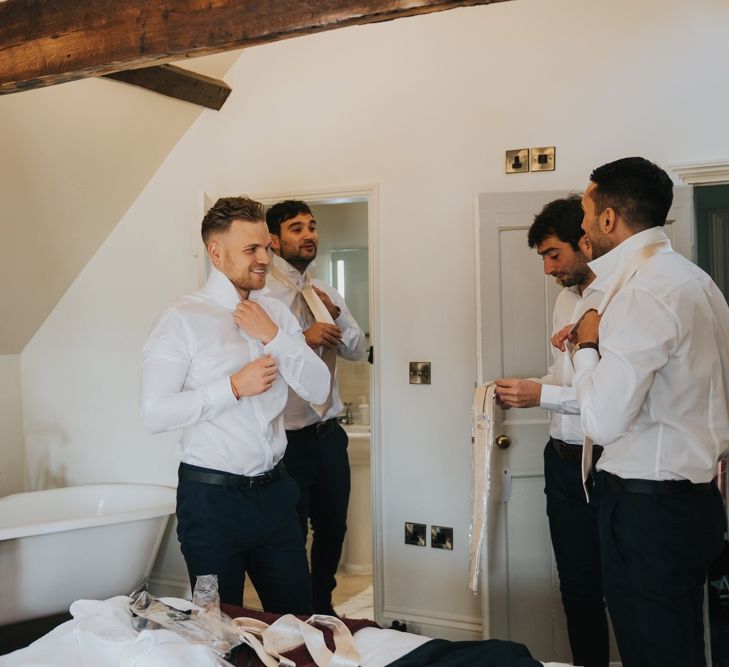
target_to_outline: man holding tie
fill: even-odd
[[[333,614],[331,595],[336,585],[335,574],[338,566],[345,534],[350,487],[350,472],[347,452],[348,438],[336,418],[343,406],[338,391],[335,369],[337,355],[350,360],[360,360],[364,355],[365,337],[340,294],[330,286],[311,278],[310,271],[318,249],[318,235],[314,218],[308,205],[304,201],[286,200],[276,204],[267,211],[266,220],[271,236],[274,254],[270,275],[266,283],[270,296],[284,302],[297,318],[309,346],[317,352],[329,367],[332,379],[329,396],[322,404],[309,403],[290,390],[284,416],[288,444],[284,461],[288,471],[299,484],[301,495],[298,506],[302,532],[306,538],[309,518],[312,524],[311,571],[313,604],[315,613]]]

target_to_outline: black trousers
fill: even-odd
[[[599,489],[593,489],[589,506],[584,495],[581,476],[580,449],[572,448],[573,459],[562,458],[550,438],[544,450],[545,490],[550,532],[560,583],[560,588],[574,664],[586,667],[607,667],[609,663],[609,633],[603,592],[598,523]]]
[[[703,594],[708,567],[721,552],[726,521],[719,492],[713,485],[708,490],[682,494],[645,494],[612,489],[604,474],[599,474],[599,482],[604,486],[599,515],[600,534],[603,557],[603,577],[607,602],[624,667],[704,667]]]
[[[198,575],[217,573],[221,602],[242,605],[245,574],[249,576],[266,612],[308,614],[312,613],[311,590],[305,547],[300,531],[296,506],[299,495],[297,485],[283,469],[280,479],[268,485],[250,489],[231,488],[179,478],[177,494],[178,536],[192,587]]]
[[[311,575],[313,604],[315,613],[328,613],[332,611],[331,595],[336,585],[335,575],[338,567],[346,530],[346,522],[350,491],[350,469],[347,451],[348,441],[347,434],[339,424],[333,423],[324,434],[318,435],[314,427],[286,431],[288,442],[284,461],[288,471],[299,485],[300,493],[298,508],[301,531],[306,539],[310,519],[313,532],[311,550]]]
[[[526,646],[514,642],[494,639],[489,640],[453,641],[434,639],[418,647],[404,656],[388,664],[388,667],[473,667],[541,667],[542,663],[532,658]]]

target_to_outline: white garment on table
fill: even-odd
[[[333,303],[340,308],[341,312],[335,323],[342,331],[342,337],[337,349],[338,356],[355,361],[363,357],[365,350],[365,335],[350,312],[344,300],[336,289],[316,279],[310,280],[314,286],[327,294]],[[296,430],[317,422],[335,417],[342,411],[343,407],[339,394],[336,375],[332,383],[332,404],[323,415],[319,416],[310,405],[311,402],[303,399],[295,392],[290,390],[284,416],[286,430]],[[299,293],[281,282],[274,275],[268,275],[266,283],[267,295],[281,301],[290,309]],[[314,264],[310,264],[303,273],[277,255],[273,255],[274,266],[285,274],[298,287],[303,288]],[[306,331],[314,322],[313,314],[310,319],[298,322],[302,329]]]
[[[573,385],[574,371],[571,352],[569,350],[561,351],[550,344],[553,356],[553,361],[546,375],[539,380],[542,385],[539,407],[550,410],[550,437],[569,443],[583,445],[583,434],[580,419],[576,391]],[[586,310],[598,307],[603,296],[601,291],[594,289],[594,281],[584,289],[581,297],[577,287],[564,288],[559,294],[555,303],[552,320],[553,334],[570,324],[576,323]]]
[[[105,601],[81,600],[74,602],[70,609],[73,619],[62,624],[27,647],[0,657],[0,667],[217,667],[220,663],[211,650],[205,646],[191,643],[176,633],[166,630],[145,630],[139,633],[132,628],[128,597],[119,596]]]
[[[729,309],[719,289],[703,271],[671,249],[670,242],[660,226],[637,233],[589,265],[596,275],[595,287],[610,295],[615,282],[630,276],[622,289],[616,292],[605,309],[599,328],[600,354],[589,348],[574,353],[575,379],[583,429],[594,442],[606,447],[596,467],[624,478],[659,480],[687,479],[694,483],[710,482],[715,474],[716,461],[729,447]],[[655,247],[652,256],[647,258],[649,246]]]
[[[161,314],[144,345],[141,391],[141,414],[146,429],[152,433],[183,429],[178,448],[178,458],[185,463],[250,476],[262,473],[272,468],[283,456],[286,444],[282,415],[290,387],[306,400],[318,403],[326,399],[329,387],[329,373],[325,365],[307,345],[297,321],[281,302],[263,295],[262,291],[251,293],[250,298],[264,308],[279,329],[274,339],[266,345],[238,328],[232,317],[240,298],[233,285],[220,271],[213,269],[204,288],[179,299]],[[270,354],[276,361],[279,374],[270,389],[261,394],[236,400],[230,384],[230,376],[264,354]]]
[[[70,609],[73,619],[62,624],[27,647],[0,657],[0,667],[216,667],[221,664],[206,646],[188,643],[183,637],[167,630],[145,630],[139,633],[132,628],[128,597],[120,596],[104,601],[82,600],[73,603]],[[369,627],[360,630],[353,635],[355,647],[360,655],[362,667],[383,667],[425,643],[431,638],[404,632]],[[560,663],[545,663],[546,667],[568,667]]]

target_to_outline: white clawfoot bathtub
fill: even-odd
[[[106,484],[73,487],[16,494],[0,499],[0,625],[67,611],[70,603],[77,599],[102,599],[131,592],[151,571],[169,515],[175,512],[175,489],[163,486],[136,484]]]

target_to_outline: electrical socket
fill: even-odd
[[[514,149],[506,151],[505,171],[507,174],[512,173],[524,173],[529,171],[529,149],[524,148],[522,149]]]

